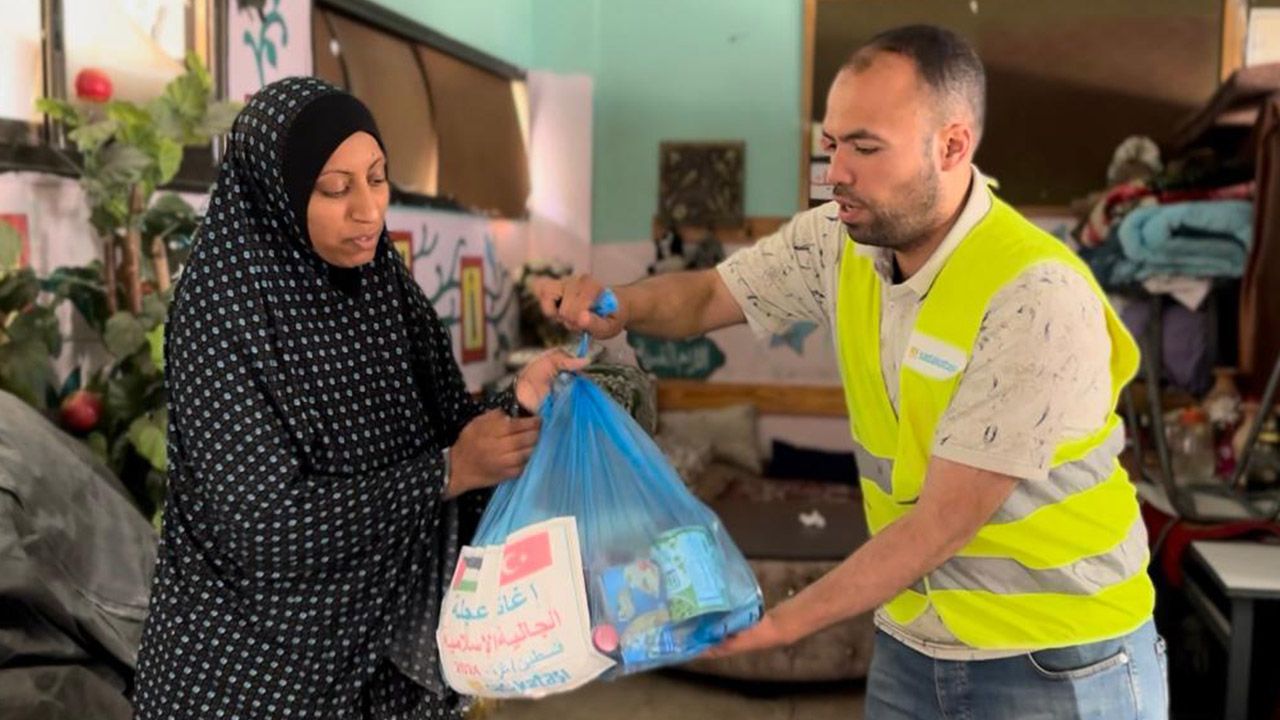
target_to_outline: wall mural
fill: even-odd
[[[463,364],[486,360],[486,328],[483,262],[481,258],[472,256],[460,258],[460,274],[461,278],[459,291],[461,299],[459,323],[461,339],[461,356]]]
[[[251,29],[245,29],[241,37],[243,43],[252,50],[257,70],[259,85],[265,85],[267,81],[264,65],[268,65],[274,70],[277,66],[278,54],[273,35],[278,36],[281,47],[287,47],[289,43],[288,25],[279,11],[280,0],[237,0],[238,12],[255,12],[258,18],[256,33]],[[278,33],[271,33],[273,28],[278,28]]]
[[[311,31],[311,0],[234,0],[228,18],[228,97],[243,100],[272,81],[288,76],[312,74]]]
[[[799,321],[792,324],[787,330],[782,333],[772,335],[769,344],[770,348],[787,346],[798,356],[804,356],[804,345],[807,338],[818,328],[818,324],[808,321]]]
[[[483,217],[457,213],[393,207],[388,212],[387,224],[394,241],[407,238],[412,250],[410,261],[411,272],[453,337],[456,356],[460,359],[464,376],[469,387],[476,388],[505,374],[505,367],[502,361],[518,340],[518,305],[514,286],[508,269],[497,257],[493,221]]]
[[[31,256],[30,235],[26,213],[0,213],[0,222],[5,223],[18,240],[18,253],[14,259],[12,267],[4,269],[24,268],[31,266]]]
[[[705,336],[681,340],[673,340],[653,337],[630,331],[626,336],[626,342],[635,352],[637,361],[642,369],[664,379],[705,379],[725,364],[725,354],[715,341]]]

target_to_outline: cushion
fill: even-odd
[[[776,478],[801,478],[858,485],[858,472],[855,458],[852,452],[834,452],[793,445],[784,441],[774,440],[766,476]]]
[[[659,428],[661,433],[708,440],[711,446],[713,457],[757,474],[762,472],[762,463],[757,438],[757,421],[756,408],[750,404],[740,404],[715,409],[691,411],[670,411],[659,413]]]
[[[660,433],[655,439],[656,443],[685,483],[695,495],[699,494],[696,487],[697,482],[704,474],[712,458],[711,442],[705,438],[694,438],[671,433]]]

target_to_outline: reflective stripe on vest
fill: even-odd
[[[1124,428],[1112,412],[1093,432],[1055,446],[1047,480],[1023,479],[975,537],[953,557],[885,605],[886,612],[899,624],[907,624],[931,605],[955,638],[980,649],[1031,649],[1083,643],[1123,635],[1150,618],[1155,592],[1145,572],[1149,557],[1134,490],[1117,458],[1124,445]],[[1104,308],[1111,347],[1111,406],[1138,366],[1137,348],[1086,267],[1063,245],[994,197],[991,210],[954,251],[924,299],[906,351],[912,361],[901,365],[897,412],[889,401],[880,366],[880,307],[882,284],[870,258],[858,254],[851,240],[844,246],[837,303],[837,345],[868,524],[873,534],[912,510],[922,489],[938,422],[965,370],[987,305],[1006,283],[1037,262],[1061,262],[1086,278]]]
[[[1070,495],[1090,489],[1106,481],[1114,470],[1117,457],[1125,445],[1124,425],[1117,422],[1103,443],[1090,451],[1084,458],[1051,469],[1047,481],[1020,482],[990,520],[988,524],[998,524],[1016,521],[1045,506],[1060,502]],[[875,456],[855,440],[853,450],[860,478],[872,483],[886,496],[892,495],[892,482],[893,464],[892,460]]]

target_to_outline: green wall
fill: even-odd
[[[746,140],[745,210],[748,215],[789,215],[797,209],[799,183],[802,2],[780,0],[557,0],[538,4],[534,19],[534,66],[561,72],[585,72],[595,77],[595,122],[593,156],[593,239],[598,242],[648,238],[657,202],[657,149],[662,140]]]
[[[382,4],[432,28],[517,65],[563,73],[584,73],[594,77],[593,188],[593,237],[595,242],[647,239],[657,204],[657,150],[662,140],[744,140],[747,144],[745,210],[748,216],[789,215],[797,210],[800,178],[802,1],[796,0],[379,0]]]
[[[434,30],[517,66],[529,67],[532,59],[533,34],[531,29],[534,0],[370,0]],[[556,4],[562,0],[550,0]]]

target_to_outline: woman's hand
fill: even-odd
[[[500,410],[491,410],[474,418],[462,429],[457,440],[450,450],[448,483],[446,487],[446,497],[451,498],[467,491],[492,486],[502,481],[519,476],[532,452],[540,431],[541,420],[537,417],[523,418],[512,418]]]
[[[552,384],[559,371],[576,371],[588,365],[587,358],[575,358],[562,350],[556,349],[545,352],[529,363],[519,374],[515,383],[515,392],[517,401],[528,412],[536,414],[550,391]]]

